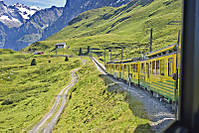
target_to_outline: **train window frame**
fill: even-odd
[[[172,77],[173,71],[173,67],[174,61],[173,57],[172,57],[168,58],[168,59],[168,76],[171,77]],[[169,61],[169,60],[173,60],[171,61]]]
[[[164,76],[165,74],[165,59],[161,59],[160,62],[160,75]]]
[[[146,71],[147,75],[148,80],[150,77],[150,63],[148,61],[146,64],[146,69],[147,73]]]
[[[130,65],[131,64],[127,65],[128,73],[129,75],[130,71]]]
[[[126,70],[126,66],[128,65],[124,64],[124,70]]]
[[[155,75],[156,71],[156,61],[154,61],[156,60],[152,61],[152,74]]]
[[[144,63],[141,63],[141,71],[144,75],[145,73],[145,68],[144,70],[145,66],[144,68]]]
[[[138,73],[138,64],[135,64],[135,72]]]
[[[160,74],[160,60],[156,60],[156,75],[159,75]],[[159,62],[157,63],[157,62]],[[157,65],[158,64],[158,65]]]
[[[152,62],[150,60],[149,65],[149,74],[152,74]]]
[[[135,64],[133,64],[133,71],[135,74]]]

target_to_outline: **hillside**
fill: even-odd
[[[127,94],[118,90],[119,86],[103,75],[99,73],[95,66],[89,58],[81,58],[77,57],[69,58],[69,62],[65,62],[63,57],[47,55],[32,55],[23,53],[15,52],[11,50],[0,49],[0,64],[1,68],[0,83],[0,132],[28,132],[34,125],[40,121],[47,112],[49,112],[54,103],[59,92],[69,84],[72,79],[70,71],[81,66],[81,69],[77,72],[79,80],[75,86],[71,90],[67,98],[67,105],[54,130],[56,132],[79,131],[101,131],[108,132],[118,128],[122,131],[130,132],[134,131],[143,131],[152,132],[150,125],[150,121],[143,104],[133,97],[128,96]],[[32,59],[36,59],[36,66],[30,66],[30,64]],[[82,66],[81,60],[86,60],[85,66]],[[65,123],[66,119],[69,123]]]
[[[58,42],[65,42],[70,45],[71,50],[78,49],[81,47],[85,48],[88,46],[95,48],[99,48],[103,49],[110,46],[114,47],[121,46],[127,47],[124,49],[124,53],[126,53],[125,58],[129,58],[133,56],[138,56],[140,50],[144,52],[148,52],[148,45],[150,34],[150,28],[153,28],[153,50],[159,49],[174,43],[176,43],[177,39],[178,31],[182,28],[180,23],[182,19],[182,0],[154,0],[153,2],[144,0],[134,0],[129,3],[125,5],[118,8],[110,7],[105,7],[88,11],[81,14],[68,23],[69,25],[56,34],[50,37],[44,41],[38,42],[24,49],[31,51],[32,49],[37,50],[43,50],[49,52],[54,49],[54,45]],[[118,56],[121,50],[113,49],[112,52],[115,53],[115,57]]]
[[[64,57],[44,56],[33,55],[16,52],[9,50],[0,50],[0,67],[1,65],[0,73],[1,71],[0,80],[0,132],[22,132],[26,131],[38,121],[39,121],[44,114],[49,110],[53,103],[56,97],[55,96],[71,80],[70,73],[71,70],[80,66],[80,58],[74,58],[67,62],[64,61]],[[33,58],[36,59],[37,66],[30,66],[31,61]],[[51,63],[48,63],[50,59]]]

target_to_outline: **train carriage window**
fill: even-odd
[[[156,75],[155,74],[155,70],[156,72],[155,67],[155,61],[153,61],[152,64],[152,74]]]
[[[128,71],[129,74],[130,72],[130,65],[127,65]]]
[[[156,63],[156,74],[159,75],[160,71],[160,67],[159,60],[157,60]]]
[[[161,60],[160,61],[160,73],[163,77],[164,75],[164,70],[165,60],[163,59]]]
[[[173,70],[172,65],[173,67],[173,58],[169,58],[168,61],[168,76],[172,76]]]
[[[146,67],[147,71],[146,69],[147,73],[146,71],[147,75],[147,78],[149,78],[150,71],[149,73],[150,70],[149,63],[146,63],[147,69]]]
[[[131,72],[133,72],[133,64],[131,64]]]
[[[141,72],[144,73],[145,73],[144,64],[143,62],[141,65]]]
[[[135,71],[137,74],[138,70],[138,64],[136,64],[135,67]]]
[[[135,64],[133,64],[133,68],[132,71],[135,72]]]
[[[152,62],[150,62],[149,67],[149,74],[152,74]]]
[[[127,68],[127,65],[124,65],[124,70],[128,69]]]

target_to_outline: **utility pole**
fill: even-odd
[[[112,55],[112,51],[110,47],[109,52],[110,58],[109,56],[110,59],[110,63],[111,61]]]
[[[123,63],[123,47],[122,45],[121,54],[121,63],[122,61],[121,70],[123,72],[120,72],[120,78],[122,78],[122,74],[124,74]]]
[[[179,29],[178,36],[177,46],[179,46],[180,40],[181,31]]]
[[[153,33],[153,29],[151,27],[150,32],[150,38],[149,49],[151,53],[152,51],[152,45]]]
[[[123,63],[123,47],[122,45],[121,52],[121,60]]]
[[[106,47],[104,50],[104,64],[106,64]]]

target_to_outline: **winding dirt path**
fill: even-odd
[[[78,79],[78,75],[75,73],[81,68],[77,68],[72,71],[71,72],[72,79],[70,83],[71,84],[68,84],[65,88],[61,90],[59,94],[57,95],[56,100],[54,104],[48,113],[43,117],[41,121],[32,128],[33,129],[28,132],[30,133],[37,133],[41,131],[43,131],[45,133],[50,133],[53,129],[65,107],[67,99],[67,96],[70,89],[77,83]],[[83,65],[81,66],[85,65],[86,61],[87,60],[82,60]],[[48,121],[51,117],[52,119],[48,124]],[[56,113],[56,111],[58,108],[59,107],[59,110]],[[46,125],[47,125],[44,129],[42,128]],[[60,107],[59,106],[60,103],[61,104]],[[52,115],[55,114],[54,116]]]

